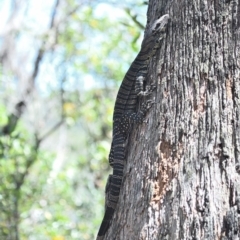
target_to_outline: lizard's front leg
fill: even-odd
[[[145,77],[143,75],[139,75],[138,77],[137,75],[135,86],[135,91],[138,97],[139,96],[147,96],[151,94],[154,90],[157,87],[154,85],[147,85],[145,91],[144,89],[144,85]]]

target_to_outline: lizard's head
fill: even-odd
[[[155,21],[151,27],[151,32],[153,35],[157,35],[162,32],[164,32],[169,19],[169,16],[170,15],[166,14],[164,15],[160,18]]]
[[[159,42],[162,38],[163,35],[160,33],[163,33],[165,30],[169,19],[169,15],[167,14],[164,15],[155,21],[145,33],[144,40],[143,40],[145,44],[151,44],[151,42]]]

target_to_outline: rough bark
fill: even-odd
[[[151,60],[149,76],[148,81],[157,83],[157,91],[153,94],[156,103],[147,116],[145,123],[135,127],[129,139],[126,157],[125,175],[117,208],[110,228],[105,239],[129,240],[186,239],[240,239],[240,169],[239,165],[240,137],[239,121],[240,91],[239,75],[240,71],[240,57],[239,53],[240,41],[240,4],[238,0],[197,0],[193,1],[185,0],[150,0],[148,12],[149,24],[159,16],[168,13],[171,18],[165,39],[155,58]]]

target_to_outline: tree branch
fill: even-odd
[[[145,26],[137,20],[137,15],[136,14],[132,14],[131,11],[131,9],[129,8],[125,8],[125,11],[127,14],[133,21],[140,29],[145,29]]]
[[[40,138],[38,140],[40,143],[47,138],[57,130],[64,122],[64,120],[62,119],[57,123],[48,131]]]

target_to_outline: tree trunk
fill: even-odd
[[[197,0],[193,1],[185,0],[150,0],[148,12],[149,25],[161,15],[169,13],[171,19],[167,28],[166,37],[156,55],[151,61],[148,77],[148,83],[157,83],[157,88],[152,97],[156,103],[150,110],[144,123],[134,128],[128,141],[124,179],[119,200],[112,223],[104,239],[130,240],[199,239],[240,239],[240,140],[239,116],[240,94],[239,72],[240,66],[240,57],[239,53],[240,41],[240,4],[238,0]]]

